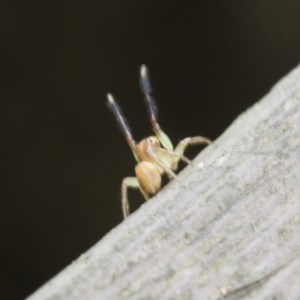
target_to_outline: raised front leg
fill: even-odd
[[[165,149],[169,151],[173,151],[173,146],[171,141],[167,135],[160,127],[157,120],[157,108],[154,99],[152,95],[152,90],[147,67],[144,65],[141,66],[140,75],[141,75],[140,80],[142,91],[144,94],[145,102],[147,107],[150,120],[151,123],[154,131],[161,144]]]

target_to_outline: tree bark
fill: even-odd
[[[53,299],[199,299],[300,299],[300,67],[297,67],[274,87],[269,94],[235,120],[224,134],[198,155],[193,164],[179,174],[179,180],[173,180],[156,196],[109,233],[93,247],[27,299],[33,300]]]

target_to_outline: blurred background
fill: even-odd
[[[1,151],[0,230],[1,244],[0,299],[23,299],[69,264],[123,220],[120,205],[120,187],[122,178],[134,174],[134,158],[106,103],[106,92],[113,92],[122,107],[137,141],[151,132],[138,81],[140,64],[145,63],[149,67],[159,111],[160,124],[175,143],[186,136],[201,135],[216,139],[238,115],[266,94],[275,83],[300,62],[300,2],[291,0],[211,1],[180,1],[136,0],[129,1],[113,0],[67,1],[63,0],[25,1],[4,1],[0,1],[0,109]],[[130,197],[134,209],[144,201],[138,191],[131,191]],[[201,149],[196,147],[196,151],[189,151],[188,156],[192,157]]]

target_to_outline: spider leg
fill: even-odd
[[[173,172],[174,171],[158,159],[156,158],[154,158],[155,162],[161,167],[168,176],[169,178],[173,178],[179,181],[178,176]]]
[[[174,155],[176,152],[176,157],[173,162],[175,164],[171,167],[176,169],[177,167],[178,162],[181,160],[185,161],[190,164],[192,162],[184,156],[184,153],[187,147],[191,145],[204,144],[210,144],[213,142],[207,138],[201,136],[197,136],[195,137],[188,137],[180,141],[176,147],[175,148],[174,152],[172,153],[170,153]]]
[[[151,151],[148,152],[154,162],[158,167],[160,169],[164,171],[160,173],[165,173],[167,174],[169,178],[173,178],[179,181],[178,178],[178,177],[174,172],[175,169],[172,168],[172,163],[173,159],[170,159],[170,153],[168,150],[160,148],[160,149],[157,150],[157,152]],[[173,153],[175,152],[171,152],[171,154]],[[175,154],[176,156],[178,155],[176,154]]]
[[[164,148],[170,151],[174,149],[173,145],[171,141],[164,131],[160,128],[160,126],[157,121],[157,107],[155,103],[155,101],[152,95],[152,89],[148,73],[148,68],[144,65],[142,65],[140,71],[140,81],[141,89],[144,95],[145,102],[147,107],[150,120],[153,129],[160,142]]]
[[[137,161],[138,161],[136,153],[136,143],[133,138],[131,131],[123,114],[120,107],[117,103],[112,94],[107,94],[107,103],[109,108],[110,108],[114,115],[116,119],[119,126],[123,132],[128,143]]]
[[[160,148],[156,150],[156,159],[160,158],[159,159],[160,161],[173,170],[176,170],[177,168],[177,162],[180,160],[184,161],[187,164],[191,164],[192,162],[192,161],[182,154],[180,154],[174,151],[169,151],[165,149],[161,148]]]
[[[178,153],[174,151],[168,151],[168,154],[172,156],[175,156],[179,162],[179,160],[181,160],[188,164],[190,164],[193,162],[184,155],[179,153]]]
[[[148,200],[149,198],[149,197],[141,188],[137,178],[135,177],[127,177],[123,179],[122,184],[121,190],[122,192],[122,205],[123,217],[126,218],[130,213],[130,209],[127,192],[128,188],[140,189],[145,199]]]

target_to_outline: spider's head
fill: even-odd
[[[158,138],[155,136],[151,136],[143,140],[147,142],[148,146],[153,147],[160,147],[160,143]]]
[[[149,137],[144,139],[136,145],[136,150],[137,156],[139,161],[152,161],[153,159],[153,157],[157,151],[157,149],[161,148],[161,146],[159,140],[156,136],[151,136]]]

